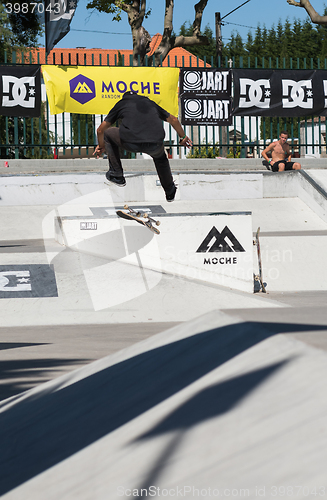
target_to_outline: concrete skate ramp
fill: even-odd
[[[7,499],[31,498],[36,499],[113,499],[131,495],[132,490],[156,488],[176,490],[183,487],[185,499],[194,497],[190,488],[221,491],[247,489],[251,498],[256,497],[256,488],[266,488],[270,493],[276,485],[296,485],[301,477],[301,488],[311,487],[313,477],[317,488],[324,486],[327,443],[326,427],[322,425],[327,409],[326,399],[321,397],[327,373],[326,354],[287,337],[287,333],[325,330],[327,326],[245,322],[216,311],[158,335],[3,403],[0,407],[0,460],[1,472],[0,493]],[[315,457],[314,464],[309,458],[313,452]]]
[[[111,267],[110,274],[120,262],[133,263],[140,268],[157,270],[210,282],[249,292],[253,291],[253,273],[258,274],[258,262],[256,249],[251,242],[258,227],[261,227],[261,249],[264,281],[268,284],[267,291],[290,291],[327,290],[327,267],[323,265],[327,238],[327,224],[325,219],[305,202],[298,197],[269,198],[246,200],[213,200],[179,201],[174,203],[169,214],[157,214],[156,218],[161,219],[160,236],[155,237],[146,228],[104,213],[110,208],[103,209],[104,216],[92,214],[90,204],[85,204],[84,212],[74,216],[70,215],[75,206],[65,205],[60,206],[60,230],[51,236],[68,248],[102,258],[111,257],[116,261]],[[198,253],[199,245],[210,235],[210,231],[215,227],[222,234],[227,226],[249,254],[232,252],[213,252],[213,245],[217,238],[212,233],[212,240],[205,253]],[[246,209],[252,212],[252,226],[248,230],[246,239],[236,226],[231,226],[233,220],[237,221],[240,212]],[[229,265],[231,257],[236,257],[239,265],[241,264],[241,255],[249,267],[238,270],[235,265]],[[81,230],[81,225],[94,224],[96,230]],[[145,210],[142,205],[132,204],[135,210]],[[222,223],[223,216],[230,220]],[[50,221],[47,226],[54,226],[54,222]],[[201,218],[196,212],[202,211]],[[115,206],[109,209],[114,213]],[[147,210],[152,209],[149,203]],[[225,261],[220,257],[227,257]],[[56,211],[52,217],[56,217]]]

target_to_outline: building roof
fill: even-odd
[[[88,49],[82,47],[72,48],[56,48],[52,49],[46,61],[45,48],[40,48],[26,49],[24,56],[25,63],[43,64],[72,65],[116,66],[121,63],[125,66],[132,66],[133,50],[102,49],[98,48]],[[162,66],[167,67],[204,67],[204,62],[183,48],[179,47],[171,50],[165,60],[163,61]],[[150,44],[151,51],[149,53],[148,57],[151,57],[161,41],[163,35],[159,34],[154,35]],[[211,65],[206,64],[207,67]]]

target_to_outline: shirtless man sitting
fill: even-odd
[[[286,131],[280,132],[279,140],[272,143],[265,149],[263,150],[262,155],[265,160],[269,163],[273,172],[279,172],[287,170],[297,170],[301,169],[301,164],[297,162],[291,162],[291,153],[289,144],[287,143],[288,135]],[[271,152],[272,159],[268,159],[267,152]]]

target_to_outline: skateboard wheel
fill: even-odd
[[[148,218],[148,214],[146,213],[144,213],[143,216],[144,218]]]
[[[128,209],[129,208],[127,204],[125,204],[124,207],[124,209]]]
[[[136,217],[140,217],[141,215],[140,211],[139,213],[138,211],[136,214]]]
[[[160,221],[157,221],[155,222],[158,227],[160,225]]]

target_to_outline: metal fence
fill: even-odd
[[[234,117],[232,127],[202,126],[186,127],[187,132],[193,143],[193,147],[190,151],[180,147],[176,132],[167,124],[165,146],[170,158],[201,157],[260,157],[262,150],[273,140],[278,138],[281,131],[287,130],[289,134],[289,142],[295,156],[326,157],[326,121],[325,117],[312,116],[301,119],[282,118]],[[97,142],[96,129],[106,115],[82,115],[66,113],[51,116],[45,91],[43,90],[42,112],[39,118],[0,117],[0,158],[70,158],[91,157]],[[225,58],[219,59],[217,65],[214,58],[204,58],[202,62],[197,58],[194,65],[194,56],[183,57],[181,67],[199,67],[204,65],[227,68],[304,69],[327,69],[327,60],[311,59],[260,58],[252,57]],[[40,64],[39,52],[35,61],[35,52],[26,51],[19,53],[4,54],[4,59],[0,64],[12,65],[33,64]],[[116,55],[114,66],[133,66],[132,57],[127,60],[122,56]],[[86,65],[86,57],[79,57],[75,52],[74,60],[68,55],[67,65],[75,64]],[[47,64],[64,64],[63,56],[57,61],[54,56],[46,59]],[[177,68],[177,58],[167,56],[168,66]],[[100,58],[95,64],[93,57],[91,65],[107,65],[110,59],[104,60]],[[146,58],[145,64],[149,66],[154,62]]]

